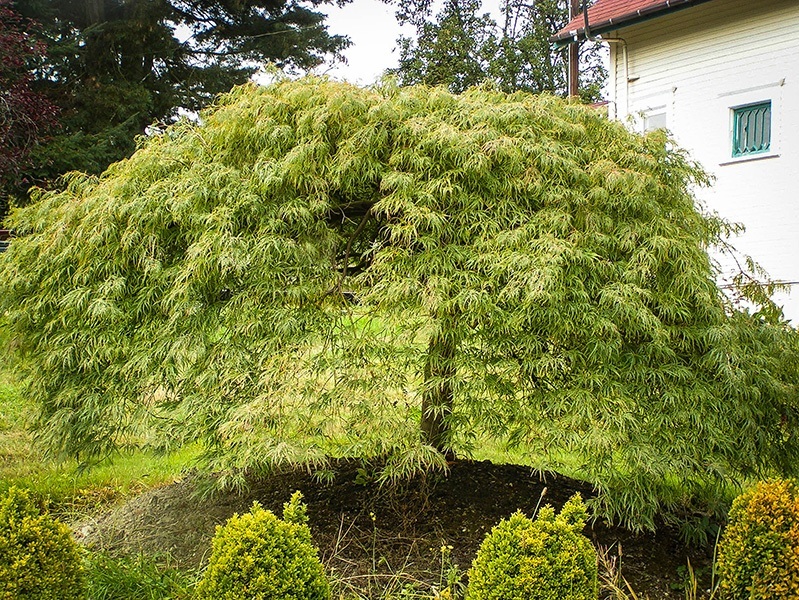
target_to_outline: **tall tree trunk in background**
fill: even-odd
[[[115,56],[110,47],[112,43],[110,38],[103,25],[106,21],[106,17],[104,0],[84,0],[84,16],[85,22],[82,27],[85,33],[85,48],[83,52],[83,57],[85,68],[85,73],[90,81],[99,80],[104,73],[117,71]]]
[[[428,343],[428,349],[424,372],[425,388],[423,395],[421,425],[421,432],[423,441],[443,453],[449,458],[453,457],[452,451],[449,447],[449,435],[450,429],[447,420],[453,409],[453,382],[456,372],[453,362],[456,350],[456,340],[443,328],[439,328],[431,337]]]
[[[105,9],[104,0],[85,0],[85,17],[86,21],[85,26],[91,26],[105,21]]]
[[[579,43],[574,42],[568,45],[568,95],[574,97],[579,96]],[[569,18],[573,19],[581,13],[580,0],[570,0]]]

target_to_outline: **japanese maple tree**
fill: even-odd
[[[261,88],[246,85],[221,98],[198,124],[184,122],[149,140],[128,160],[115,164],[101,177],[72,175],[62,193],[46,193],[12,218],[20,237],[3,260],[0,303],[26,367],[27,395],[40,406],[39,437],[53,451],[91,458],[121,447],[158,440],[163,446],[201,440],[209,467],[227,483],[282,465],[326,466],[330,457],[380,459],[385,480],[445,466],[451,456],[467,456],[484,442],[526,454],[532,463],[552,466],[564,457],[599,489],[596,511],[637,527],[651,527],[660,508],[674,509],[694,491],[717,501],[724,486],[754,474],[796,474],[799,467],[799,347],[795,330],[731,306],[717,286],[708,249],[720,242],[727,224],[698,210],[691,190],[705,175],[660,132],[637,136],[591,108],[553,98],[477,87],[457,96],[440,87],[364,88],[309,77]]]

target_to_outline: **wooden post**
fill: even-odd
[[[568,92],[569,96],[577,96],[579,93],[579,42],[571,42],[568,47],[568,60],[569,64],[568,75]],[[571,20],[581,14],[581,7],[580,0],[570,0],[570,10],[569,14]]]

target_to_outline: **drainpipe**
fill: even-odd
[[[596,38],[592,37],[590,32],[588,14],[588,4],[587,0],[582,0],[582,10],[584,21],[584,31],[586,39],[590,41],[597,41]]]
[[[626,41],[620,37],[613,38],[595,37],[591,35],[588,14],[588,4],[587,0],[582,0],[582,9],[584,24],[584,32],[586,40],[594,42],[602,42],[610,44],[617,44],[622,47],[622,51],[624,70],[625,92],[625,108],[624,112],[625,118],[629,115],[629,84],[631,80],[629,76],[629,63],[627,45]],[[616,116],[618,119],[618,102],[616,102]],[[614,76],[614,89],[616,79]],[[618,92],[616,88],[616,101]]]
[[[624,105],[624,113],[625,119],[629,114],[629,85],[632,81],[629,75],[629,68],[628,49],[626,41],[623,38],[618,37],[614,38],[600,38],[598,41],[604,42],[610,44],[616,44],[621,46],[623,60],[624,78],[624,92],[625,96]],[[618,101],[617,103],[616,109],[618,113]],[[616,79],[614,76],[614,87]],[[618,114],[616,116],[618,119]]]

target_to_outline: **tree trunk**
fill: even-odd
[[[86,27],[104,22],[105,20],[105,5],[104,0],[85,0],[85,11],[84,15]]]
[[[105,6],[104,0],[84,0],[84,21],[85,44],[81,52],[84,65],[84,83],[91,87],[98,86],[103,74],[107,72],[113,72],[116,61],[111,59],[115,54],[111,47],[111,43],[107,29],[102,26],[106,23]]]
[[[421,425],[421,432],[423,442],[432,446],[451,459],[454,455],[449,445],[449,425],[446,418],[451,414],[453,406],[453,389],[452,384],[456,371],[453,361],[456,350],[455,340],[440,329],[429,339],[428,350],[424,371],[425,389],[423,395]]]

